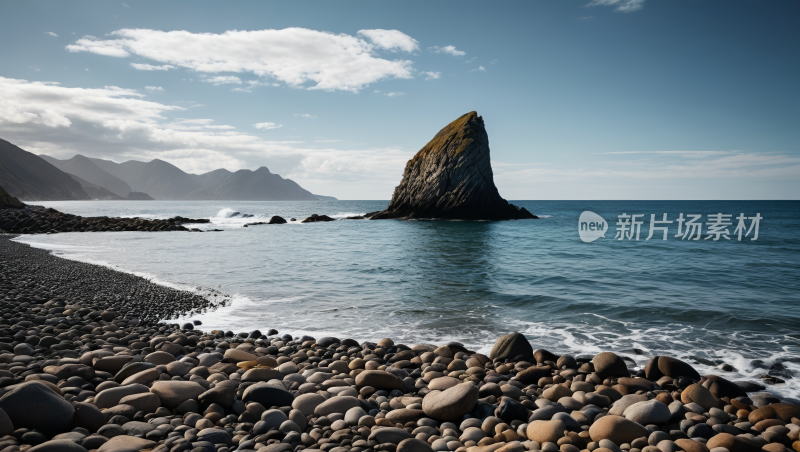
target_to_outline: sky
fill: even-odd
[[[483,117],[489,137],[495,184],[506,199],[800,199],[800,27],[796,27],[800,1],[675,0],[377,1],[87,1],[0,1],[0,137],[32,152],[66,159],[78,154],[117,161],[163,159],[188,172],[268,168],[314,193],[346,199],[389,199],[402,176],[404,164],[442,128],[462,114],[475,110]]]

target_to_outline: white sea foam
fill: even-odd
[[[272,215],[253,214],[239,211],[229,208],[224,208],[217,213],[214,217],[209,218],[211,222],[210,224],[200,225],[201,229],[226,228],[224,229],[235,228],[240,228],[247,224],[252,223],[267,222],[271,219]]]
[[[356,216],[362,216],[366,214],[365,212],[360,213],[350,212],[343,212],[345,213],[340,213],[329,215],[331,218],[340,219]]]
[[[233,209],[227,208],[223,208],[225,209],[220,210],[215,217],[216,218],[230,218],[236,215],[240,214],[241,213]]]
[[[602,351],[613,351],[633,359],[639,368],[643,368],[651,356],[662,355],[678,358],[690,363],[702,374],[715,374],[732,381],[744,380],[762,383],[761,375],[767,374],[773,364],[780,363],[796,376],[800,375],[800,363],[795,362],[796,353],[784,346],[781,351],[768,351],[759,345],[765,342],[775,342],[775,338],[757,334],[748,334],[744,337],[729,341],[729,345],[722,347],[712,344],[706,339],[708,334],[723,336],[730,333],[702,330],[684,325],[673,324],[658,328],[637,328],[635,323],[606,319],[610,323],[598,325],[518,322],[510,321],[516,329],[526,335],[536,347],[547,348],[556,353],[585,354],[595,354]],[[800,388],[796,383],[796,377],[783,384],[768,385],[766,390],[783,397],[800,398]],[[722,371],[716,362],[730,364],[736,370],[731,372]],[[479,350],[487,353],[491,348],[491,343],[487,344]],[[800,346],[800,340],[790,339]],[[643,354],[637,354],[634,349],[640,350]]]

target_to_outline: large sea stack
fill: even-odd
[[[443,129],[407,163],[401,183],[397,186],[387,209],[371,216],[370,219],[434,219],[489,220],[532,219],[538,218],[525,209],[512,205],[500,196],[493,180],[488,139],[482,118],[473,111],[458,118]]]

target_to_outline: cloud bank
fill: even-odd
[[[384,79],[397,78],[413,78],[412,61],[399,59],[391,60],[379,57],[378,50],[411,52],[418,49],[418,41],[397,30],[362,30],[358,32],[359,37],[300,28],[288,28],[280,30],[229,31],[219,34],[182,31],[162,31],[147,29],[123,29],[111,32],[108,39],[86,36],[67,46],[69,52],[86,52],[121,58],[135,56],[158,62],[161,66],[139,63],[130,63],[134,68],[142,70],[167,70],[178,67],[211,74],[225,73],[248,73],[282,82],[294,87],[357,92],[368,85]]]
[[[51,155],[58,158],[69,158],[79,153],[91,157],[107,158],[120,162],[132,159],[143,160],[159,158],[169,162],[188,172],[200,173],[219,168],[234,170],[246,168],[253,169],[264,165],[312,190],[375,183],[380,186],[399,177],[406,162],[412,153],[398,148],[358,149],[315,148],[316,144],[299,141],[267,141],[256,135],[238,131],[232,125],[216,124],[212,118],[179,118],[190,113],[188,108],[146,100],[146,95],[135,90],[111,86],[99,88],[72,88],[53,83],[0,77],[0,136],[30,152]],[[281,124],[264,122],[253,125],[261,130],[278,129]],[[306,114],[298,114],[304,117],[314,117]]]

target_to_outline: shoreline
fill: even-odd
[[[788,368],[783,366],[780,358],[774,364],[758,365],[748,371],[742,371],[749,363],[772,358],[759,355],[742,356],[735,353],[735,348],[725,349],[729,354],[717,354],[709,357],[668,348],[651,348],[637,349],[634,345],[638,338],[628,338],[631,344],[597,346],[595,342],[578,343],[572,335],[566,335],[565,342],[551,348],[577,356],[605,351],[613,351],[621,356],[631,368],[644,368],[649,356],[662,354],[689,361],[700,372],[719,374],[733,381],[758,382],[781,399],[800,401],[796,384],[797,370],[790,364]],[[65,260],[99,266],[117,272],[142,278],[153,284],[182,292],[186,291],[218,303],[222,311],[189,316],[180,316],[161,320],[181,323],[197,319],[202,320],[206,329],[212,328],[225,330],[258,329],[269,323],[260,319],[255,321],[239,314],[271,304],[272,300],[262,300],[246,294],[230,292],[230,295],[197,283],[176,282],[141,269],[131,270],[124,268],[123,264],[91,259],[81,255],[67,256],[56,254],[58,246],[49,247],[47,243],[30,243],[38,235],[17,235],[13,241],[44,250],[53,256]],[[480,338],[428,334],[416,340],[437,344],[449,341],[458,341],[481,353],[488,354],[496,338],[486,334]],[[308,323],[276,322],[269,327],[279,328],[280,332],[298,336],[321,336],[347,334],[329,327],[323,329],[312,321]],[[517,324],[514,328],[528,336],[532,343],[547,346],[536,339],[548,333],[540,331],[545,325],[526,326]],[[409,341],[420,334],[389,330],[381,333],[393,338]],[[350,336],[359,341],[375,340],[376,335],[360,331],[350,331]],[[586,313],[591,316],[630,327],[639,323],[625,322],[594,313]],[[636,334],[647,334],[657,327],[649,326]],[[795,363],[794,357],[788,357],[784,362]],[[770,382],[762,380],[768,376],[777,379]],[[328,311],[338,311],[340,308],[332,308]],[[546,328],[559,328],[557,324]],[[73,243],[69,247],[81,245]]]
[[[291,452],[306,449],[327,452],[495,452],[549,451],[648,452],[705,452],[784,451],[800,448],[800,405],[789,404],[751,387],[746,389],[717,376],[700,376],[691,365],[669,357],[654,357],[646,368],[632,372],[624,360],[610,351],[591,356],[557,356],[545,350],[533,351],[527,339],[516,333],[501,337],[488,356],[469,350],[456,341],[445,345],[401,345],[388,338],[360,344],[350,339],[279,336],[278,330],[243,332],[201,331],[202,325],[164,323],[172,315],[214,306],[198,295],[157,285],[139,277],[100,266],[58,258],[47,251],[9,240],[15,236],[0,234],[2,313],[0,320],[0,451],[76,450],[233,451]]]

